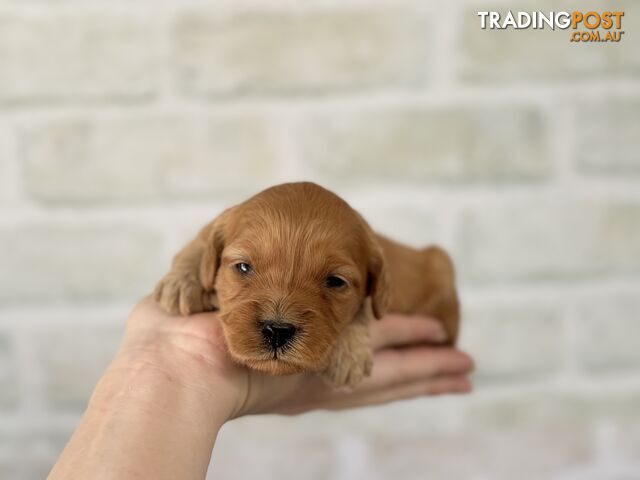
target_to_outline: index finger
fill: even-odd
[[[423,343],[442,343],[446,341],[447,337],[444,328],[440,322],[432,317],[412,315],[388,314],[381,319],[370,323],[370,331],[373,349],[376,350],[389,347],[398,347]]]

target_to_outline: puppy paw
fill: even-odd
[[[215,295],[210,292],[205,291],[197,278],[193,276],[181,276],[170,272],[162,278],[155,288],[153,296],[157,303],[166,311],[173,314],[189,315],[190,314],[213,310],[215,307]]]
[[[373,355],[369,348],[362,347],[353,351],[338,346],[332,355],[328,366],[322,374],[323,379],[330,385],[335,388],[344,387],[353,388],[359,384],[365,378],[371,374],[373,363]]]

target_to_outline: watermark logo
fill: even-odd
[[[599,12],[595,11],[551,12],[536,11],[528,12],[521,11],[514,13],[510,11],[505,14],[495,11],[478,11],[481,29],[532,29],[541,30],[548,29],[573,30],[570,34],[570,41],[587,43],[592,42],[620,42],[625,32],[622,29],[624,11],[605,11]]]

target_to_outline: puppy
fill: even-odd
[[[368,324],[371,317],[380,318],[388,311],[431,315],[443,322],[450,344],[455,343],[458,331],[459,311],[452,262],[442,249],[434,246],[420,250],[401,245],[374,233],[362,217],[337,195],[313,183],[290,183],[272,187],[227,210],[203,228],[197,236],[175,256],[170,270],[155,287],[154,298],[166,311],[185,315],[203,311],[218,309],[228,349],[234,359],[250,368],[277,375],[305,372],[319,372],[334,386],[354,386],[370,373],[372,366],[372,348],[369,341]]]

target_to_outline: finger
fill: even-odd
[[[162,318],[166,315],[152,296],[148,295],[140,300],[133,308],[129,316],[127,323],[127,327],[130,328],[134,326],[138,327],[145,326],[150,323],[150,320],[156,317]]]
[[[458,394],[469,393],[472,389],[471,381],[464,375],[459,375],[455,376],[448,376],[433,378],[426,381],[421,381],[400,385],[390,389],[385,389],[377,392],[373,392],[360,398],[360,404],[373,405],[408,399],[423,396],[431,396],[447,394]]]
[[[377,352],[374,357],[374,363],[371,377],[366,379],[363,386],[371,389],[386,388],[392,386],[420,380],[427,380],[431,378],[449,375],[465,375],[471,373],[474,367],[473,360],[465,353],[459,350],[451,348],[431,347],[422,346],[420,347],[409,347],[401,349],[387,349]]]
[[[402,400],[424,396],[431,396],[447,394],[462,394],[469,393],[472,389],[472,384],[466,375],[454,375],[433,378],[425,380],[408,383],[389,388],[373,391],[357,391],[340,395],[335,395],[329,408],[338,410],[366,406],[377,405]]]
[[[298,401],[287,405],[280,413],[299,413],[317,408],[328,409],[339,409],[384,402],[416,395],[446,393],[450,390],[454,393],[469,391],[470,385],[468,380],[463,381],[460,387],[458,383],[450,387],[444,379],[449,377],[464,378],[474,369],[473,360],[465,353],[449,347],[420,346],[397,349],[388,349],[377,352],[374,356],[374,365],[372,375],[352,390],[330,388],[317,376],[305,376],[307,383],[303,388],[296,388]],[[422,389],[414,385],[422,385]]]
[[[393,315],[387,315],[380,320],[372,323],[370,329],[373,348],[378,349],[386,347],[401,346],[428,342],[429,343],[443,343],[446,339],[446,333],[441,323],[435,319],[429,317],[392,314]]]

